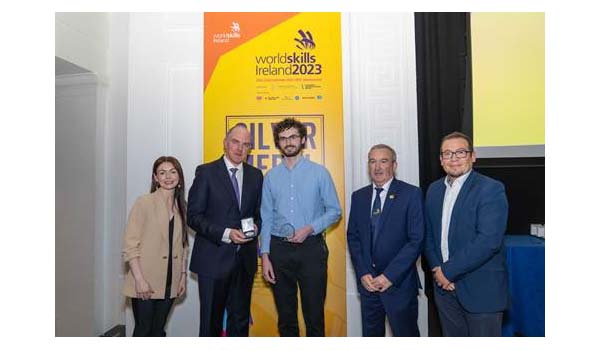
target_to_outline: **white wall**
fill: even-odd
[[[129,104],[127,134],[127,208],[130,208],[137,197],[149,191],[152,165],[156,158],[163,155],[171,155],[177,157],[182,164],[187,192],[193,180],[195,167],[202,162],[203,108],[203,14],[130,14],[130,41]],[[199,320],[199,307],[197,283],[189,277],[187,295],[181,304],[176,304],[170,318],[166,331],[169,336],[194,336],[198,334]],[[126,321],[127,334],[131,335],[134,323],[131,310],[128,306]],[[193,237],[189,243],[193,245]]]
[[[144,14],[131,14],[130,38],[129,109],[127,132],[127,208],[131,207],[136,197],[149,191],[151,164],[159,155],[169,154],[178,157],[184,168],[187,188],[191,185],[195,167],[202,162],[203,29],[202,14]],[[387,14],[347,14],[343,16],[344,104],[346,144],[346,206],[349,211],[350,192],[367,184],[366,154],[372,144],[384,142],[395,148],[399,157],[398,178],[418,185],[418,156],[413,14]],[[188,295],[183,302],[175,307],[166,331],[171,336],[197,335],[199,322],[199,306],[196,281],[188,280]],[[347,277],[348,317],[348,336],[361,335],[360,314],[353,271],[348,261]],[[134,320],[128,308],[127,315],[127,331],[131,335]],[[426,318],[420,317],[420,326],[426,325]]]
[[[126,182],[126,123],[127,119],[129,18],[127,14],[56,14],[56,54],[68,62],[87,69],[92,73],[61,75],[56,77],[56,278],[56,335],[98,336],[114,325],[123,323],[123,311],[119,276],[121,272],[120,242],[126,214],[125,190]]]
[[[55,110],[55,208],[56,212],[55,229],[55,331],[57,336],[77,336],[94,335],[97,329],[95,319],[96,310],[94,306],[95,294],[95,272],[96,264],[94,259],[96,246],[96,200],[95,196],[96,176],[96,139],[97,79],[92,73],[58,77],[56,81]]]
[[[100,12],[88,12],[84,13],[70,12],[59,12],[55,14],[55,55],[63,59],[86,69],[96,74],[100,81],[105,81],[108,76],[108,70],[107,63],[109,40],[109,14]]]
[[[114,277],[123,275],[123,267],[121,255],[122,241],[122,235],[128,213],[126,200],[127,182],[127,124],[129,87],[128,83],[129,69],[129,45],[130,41],[129,32],[129,13],[110,13],[109,18],[109,46],[107,63],[108,71],[108,80],[106,96],[106,114],[104,148],[105,153],[103,174],[105,202],[103,222],[103,230],[105,234],[103,249],[105,258],[103,262],[102,289],[103,316],[101,321],[104,332],[115,325],[124,323],[123,298],[121,293],[122,279]]]

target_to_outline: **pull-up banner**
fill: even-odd
[[[331,173],[344,214],[344,166],[342,98],[341,39],[341,18],[339,13],[206,13],[204,19],[204,160],[210,162],[223,154],[223,140],[226,130],[238,123],[245,123],[251,132],[253,148],[247,161],[265,173],[282,160],[273,140],[272,132],[274,124],[287,117],[294,117],[307,126],[307,140],[304,156],[325,166]],[[346,336],[346,308],[345,227],[343,217],[339,223],[327,231],[326,238],[329,249],[327,296],[325,310],[326,336]],[[259,269],[255,278],[252,299],[250,336],[277,336],[277,314],[270,286],[263,279],[259,258]],[[305,334],[302,313],[299,305],[299,319],[301,334]]]

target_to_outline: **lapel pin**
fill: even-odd
[[[392,193],[393,194],[389,194],[388,198],[390,199],[394,199],[395,197],[396,196]]]

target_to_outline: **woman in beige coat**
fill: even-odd
[[[123,293],[131,299],[135,322],[134,336],[165,336],[164,326],[175,298],[184,295],[186,288],[186,261],[188,246],[187,232],[184,175],[179,161],[173,157],[160,157],[154,163],[152,171],[152,182],[150,192],[138,198],[132,207],[123,240],[123,257],[130,267],[124,284]]]

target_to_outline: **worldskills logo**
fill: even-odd
[[[316,46],[312,34],[308,31],[304,32],[301,28],[298,32],[300,36],[300,38],[296,38],[293,40],[299,43],[295,46],[301,50],[311,50],[315,48]]]
[[[241,28],[239,22],[233,21],[229,28],[229,32],[225,31],[218,33],[213,33],[213,43],[217,44],[221,44],[228,43],[232,40],[241,38]]]

